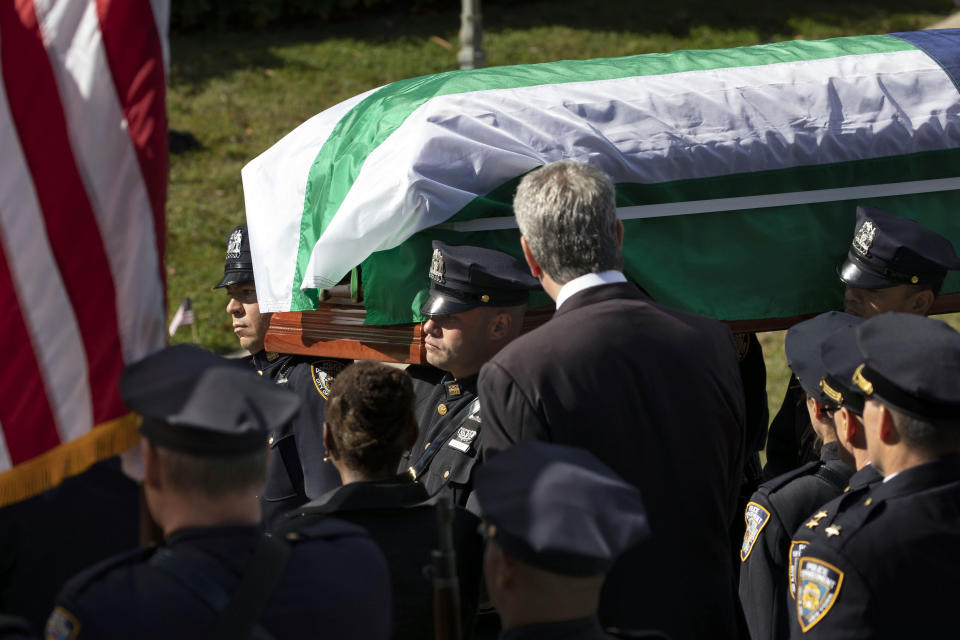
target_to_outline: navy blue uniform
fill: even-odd
[[[810,463],[761,485],[748,504],[745,513],[746,530],[740,553],[741,560],[739,594],[752,640],[785,638],[789,630],[789,617],[793,612],[787,605],[787,577],[791,547],[791,534],[822,505],[841,494],[854,470],[839,459],[837,442],[823,445],[820,462]]]
[[[279,640],[285,638],[323,637],[384,639],[389,637],[391,604],[389,574],[381,552],[362,530],[351,524],[331,519],[302,531],[299,539],[290,541],[292,552],[281,580],[268,601],[259,625]],[[217,613],[169,571],[150,563],[155,548],[143,548],[92,567],[69,581],[60,594],[47,625],[47,638],[62,639],[87,638],[157,640],[207,638],[217,619]],[[260,539],[261,529],[255,526],[222,526],[185,529],[171,535],[166,548],[229,594],[236,588]]]
[[[615,636],[605,633],[596,617],[589,617],[571,621],[527,625],[500,632],[499,640],[615,640]]]
[[[813,535],[797,563],[797,594],[795,615],[791,616],[791,638],[837,638],[910,639],[955,637],[957,630],[956,605],[958,594],[956,569],[960,564],[960,454],[953,454],[903,471],[888,481],[852,490],[824,506],[825,515],[813,529],[802,526],[794,536]]]
[[[322,495],[341,484],[339,474],[331,464],[324,462],[326,455],[323,438],[324,407],[334,378],[346,365],[345,361],[265,352],[261,351],[249,358],[250,363],[266,378],[295,392],[301,400],[301,408],[294,420],[271,432],[268,442],[272,450],[262,500],[264,520],[268,527],[275,526],[286,512]]]
[[[393,640],[412,640],[425,637],[425,630],[431,629],[433,622],[433,583],[423,575],[423,568],[431,564],[431,553],[440,547],[436,511],[423,487],[402,476],[388,480],[349,483],[292,512],[280,530],[280,534],[299,530],[318,520],[333,517],[351,522],[364,528],[384,553],[391,573],[394,607]],[[481,575],[482,539],[477,531],[479,519],[462,508],[456,508],[452,528],[461,598],[462,629],[472,630],[477,608]]]
[[[565,301],[551,321],[509,344],[481,369],[479,387],[483,411],[482,459],[530,438],[585,448],[642,492],[653,535],[649,542],[624,554],[609,573],[600,605],[599,618],[607,626],[662,629],[675,639],[700,637],[727,638],[735,636],[736,589],[729,534],[736,510],[746,447],[744,393],[732,334],[722,323],[654,304],[631,283],[615,283],[588,288]]]
[[[401,459],[399,473],[410,475],[410,467],[415,469],[416,481],[424,486],[428,495],[435,495],[446,486],[453,492],[455,504],[465,506],[471,490],[471,477],[477,460],[481,421],[476,375],[459,380],[431,366],[413,365],[406,369],[412,380],[416,399],[415,411],[419,427],[418,436],[409,456]]]

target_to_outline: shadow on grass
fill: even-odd
[[[807,24],[827,25],[840,33],[860,33],[864,23],[882,24],[891,30],[916,28],[916,14],[945,15],[954,8],[951,0],[913,0],[907,10],[901,0],[818,0],[791,2],[780,0],[681,0],[643,2],[636,0],[608,0],[586,8],[583,0],[533,0],[521,3],[510,0],[482,0],[484,27],[487,34],[540,27],[564,26],[580,30],[660,36],[667,40],[689,38],[692,29],[723,31],[748,31],[758,34],[757,42],[790,39],[799,35],[797,27]],[[210,79],[236,70],[301,65],[305,71],[315,68],[304,62],[292,63],[275,55],[272,49],[333,39],[351,40],[374,44],[424,40],[437,35],[455,44],[459,27],[459,4],[451,1],[448,9],[412,13],[396,10],[329,23],[303,24],[246,32],[205,33],[175,36],[172,40],[173,59],[172,82],[179,84],[203,84]]]

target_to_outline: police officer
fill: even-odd
[[[333,519],[302,530],[298,536],[277,539],[262,533],[259,494],[266,467],[268,432],[294,417],[301,403],[293,393],[270,384],[243,365],[190,345],[179,345],[162,350],[126,368],[119,389],[126,404],[140,414],[147,505],[167,540],[162,548],[144,548],[110,559],[76,576],[62,589],[46,627],[46,638],[152,638],[343,637],[388,638],[390,628],[390,579],[382,553],[359,527]]]
[[[273,453],[269,462],[267,482],[262,495],[265,522],[268,527],[279,522],[284,513],[340,485],[340,479],[335,469],[325,462],[322,428],[325,402],[335,376],[350,361],[266,352],[264,348],[264,341],[269,322],[269,314],[261,314],[259,309],[247,228],[239,225],[230,233],[227,240],[226,260],[223,277],[214,288],[226,288],[229,299],[226,310],[232,317],[233,327],[242,348],[251,353],[247,361],[263,376],[294,391],[301,399],[302,409],[294,421],[283,424],[268,437]]]
[[[856,329],[858,322],[836,332],[824,341],[820,348],[820,355],[825,374],[819,385],[826,395],[839,406],[833,411],[833,420],[838,442],[853,460],[856,471],[849,479],[844,491],[856,489],[880,480],[881,476],[871,464],[867,449],[863,421],[864,394],[852,381],[853,374],[861,362],[859,350],[856,345]]]
[[[845,312],[867,318],[889,311],[927,315],[949,270],[960,269],[960,262],[949,239],[917,223],[877,208],[857,207],[854,237],[845,260],[836,267],[839,278],[845,286]],[[780,411],[770,425],[764,474],[769,479],[816,458],[815,440],[803,406],[803,392],[792,377]]]
[[[871,462],[884,477],[880,483],[850,491],[823,507],[811,541],[797,562],[796,614],[791,621],[791,638],[941,638],[956,635],[957,568],[960,564],[960,386],[960,334],[940,321],[908,314],[886,313],[866,321],[857,328],[856,339],[861,361],[852,378],[866,397],[863,417]]]
[[[619,554],[649,538],[650,530],[639,490],[624,481],[584,449],[528,440],[494,457],[477,471],[475,487],[484,522],[481,528],[488,541],[484,566],[487,588],[502,621],[502,640],[533,640],[540,639],[599,640],[615,637],[603,631],[596,614],[604,577]],[[664,637],[659,634],[631,633],[628,637]]]
[[[420,430],[409,456],[401,460],[400,469],[425,486],[430,496],[449,486],[457,504],[466,505],[481,434],[481,410],[477,392],[477,379],[480,367],[503,347],[519,335],[530,290],[540,286],[522,262],[502,252],[478,247],[449,245],[435,240],[429,276],[431,282],[429,295],[420,312],[428,318],[422,328],[428,366],[410,366],[407,370],[413,381],[417,400],[416,413]]]
[[[751,498],[744,513],[746,528],[740,552],[740,574],[739,595],[752,640],[783,638],[788,634],[790,611],[787,607],[787,586],[784,579],[789,563],[791,535],[818,507],[842,493],[853,471],[853,456],[839,446],[832,416],[839,407],[840,398],[830,388],[820,384],[825,375],[820,346],[830,336],[843,328],[860,323],[860,318],[839,312],[829,312],[793,326],[787,334],[784,346],[788,363],[806,393],[806,406],[814,429],[823,443],[819,461],[809,463],[761,485]]]

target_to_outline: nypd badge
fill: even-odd
[[[745,562],[749,556],[753,548],[755,543],[770,517],[769,511],[760,505],[754,502],[749,502],[745,510],[745,516],[746,528],[740,552],[741,561]]]
[[[876,227],[872,221],[866,220],[856,232],[852,242],[853,248],[860,253],[866,255],[869,251],[872,245],[876,232]]]
[[[226,256],[227,259],[235,259],[240,257],[241,246],[242,242],[242,229],[238,228],[232,233],[228,241]]]
[[[81,626],[77,618],[61,606],[57,606],[53,611],[49,617],[46,624],[44,637],[49,640],[72,640],[78,636]]]
[[[335,377],[345,367],[342,363],[330,361],[314,361],[310,366],[313,381],[318,392],[325,400],[328,399]]]
[[[809,557],[804,557],[799,560],[797,573],[798,579],[796,602],[797,615],[802,631],[806,632],[823,619],[835,602],[839,594],[843,581],[844,573],[836,567],[823,561]]]
[[[789,581],[790,596],[795,599],[796,595],[797,576],[799,565],[799,561],[804,551],[809,543],[809,541],[796,540],[792,540],[789,551],[788,577]]]
[[[442,285],[445,281],[444,275],[445,271],[444,261],[442,254],[439,249],[434,249],[432,256],[431,264],[429,272],[429,278]]]

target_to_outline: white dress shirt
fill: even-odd
[[[558,293],[556,301],[556,306],[559,311],[562,304],[573,295],[589,288],[606,284],[627,282],[626,278],[621,271],[615,270],[609,270],[597,273],[589,273],[575,278],[564,284]]]

